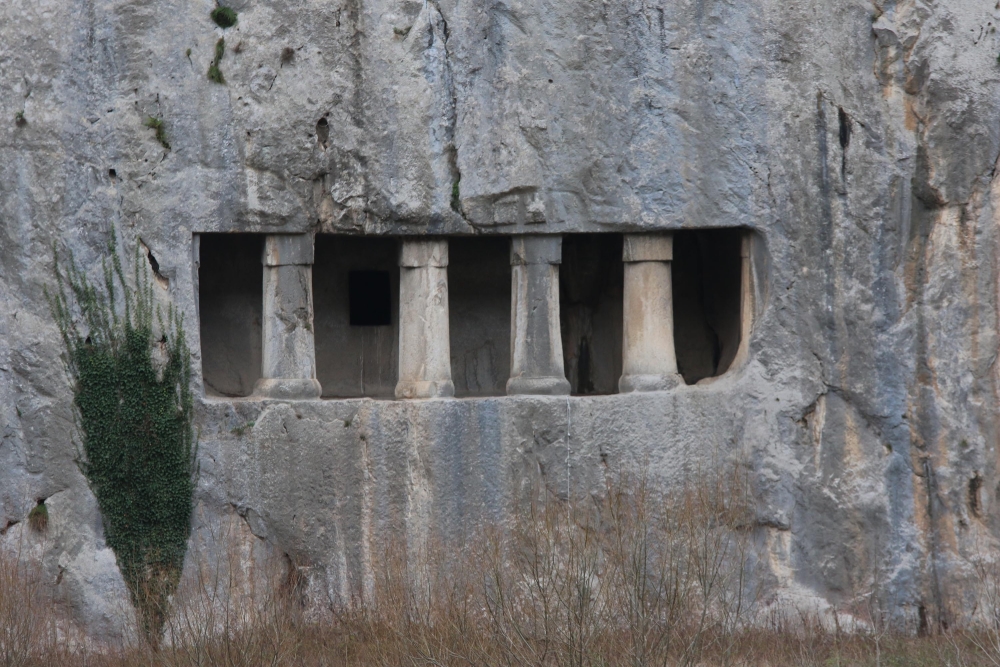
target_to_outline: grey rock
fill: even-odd
[[[1000,9],[977,0],[709,1],[506,0],[499,2],[356,0],[305,6],[283,0],[241,3],[239,24],[223,33],[209,20],[210,3],[109,2],[100,7],[50,0],[40,3],[0,3],[0,366],[0,549],[28,542],[58,598],[94,637],[114,637],[126,624],[124,586],[102,537],[99,511],[77,466],[71,388],[42,289],[54,283],[52,248],[70,252],[95,279],[112,228],[126,257],[141,241],[158,261],[157,299],[183,312],[202,393],[194,234],[223,231],[392,235],[630,232],[712,227],[753,229],[756,316],[745,363],[712,382],[660,391],[589,397],[528,396],[420,401],[332,400],[295,401],[205,398],[196,406],[200,438],[196,539],[235,516],[246,518],[247,535],[306,568],[316,597],[343,601],[362,586],[372,549],[395,534],[414,540],[457,535],[483,521],[497,522],[537,482],[565,494],[597,487],[604,465],[642,469],[668,488],[706,467],[737,460],[748,466],[757,496],[759,533],[776,595],[842,605],[870,584],[875,560],[884,567],[896,619],[957,622],[976,591],[969,563],[998,544],[998,304],[997,159],[1000,154]],[[52,537],[40,541],[23,531],[28,511],[41,498],[51,498]],[[217,38],[225,35],[224,87],[205,77]],[[143,124],[148,115],[164,120],[170,151]]]

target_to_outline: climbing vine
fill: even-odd
[[[154,645],[158,642],[168,610],[169,600],[178,584],[190,531],[195,470],[195,439],[193,430],[190,358],[180,315],[171,308],[165,313],[154,305],[153,284],[137,250],[135,257],[135,288],[129,286],[113,241],[103,265],[103,290],[94,286],[70,256],[65,268],[55,256],[56,291],[45,293],[64,342],[66,363],[74,382],[74,401],[81,437],[79,464],[96,496],[104,523],[107,542],[113,550],[146,638]]]

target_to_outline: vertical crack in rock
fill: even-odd
[[[829,164],[828,126],[826,112],[826,100],[822,91],[817,91],[816,100],[817,110],[816,131],[819,159],[819,177],[821,221],[817,236],[818,250],[820,257],[820,266],[825,283],[824,290],[824,302],[822,312],[819,316],[821,326],[828,339],[827,359],[831,361],[830,368],[834,368],[839,360],[840,354],[834,308],[836,301],[836,288],[833,262],[834,242],[834,219]],[[825,371],[822,380],[826,383],[836,383]]]
[[[436,189],[445,186],[445,197],[441,206],[432,206],[432,221],[449,209],[458,210],[455,205],[455,191],[459,186],[460,175],[458,171],[455,139],[457,99],[448,44],[449,34],[448,24],[437,3],[429,0],[420,16],[426,12],[428,24],[428,41],[423,53],[423,75],[436,97],[434,112],[441,115],[437,120],[431,119],[431,149],[435,154],[432,169],[435,173],[434,185]],[[439,200],[439,196],[432,196],[432,201]]]
[[[366,113],[364,96],[365,86],[365,69],[362,57],[363,47],[362,43],[363,31],[361,25],[361,0],[345,0],[346,22],[352,32],[350,39],[350,59],[352,83],[351,100],[351,121],[362,134],[366,128]],[[364,150],[359,148],[355,148],[348,152],[352,162],[356,165],[361,177],[361,190],[360,197],[362,210],[360,214],[362,225],[367,220],[371,193],[371,180],[368,160]],[[352,179],[357,174],[351,174]],[[338,14],[338,26],[340,22]]]
[[[852,122],[849,116],[842,107],[838,107],[839,133],[839,141],[842,153],[841,170],[841,178],[845,192],[846,190],[847,150],[850,144],[852,129]]]
[[[461,173],[458,166],[458,155],[455,137],[457,130],[457,92],[451,65],[452,57],[449,45],[450,32],[447,21],[436,2],[434,3],[441,21],[443,32],[445,83],[450,103],[447,109],[446,117],[447,121],[447,144],[446,149],[452,180],[452,189],[450,199],[450,206],[453,211],[465,218],[462,207],[460,191]]]

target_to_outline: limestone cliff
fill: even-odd
[[[749,461],[776,595],[839,604],[884,570],[895,614],[916,624],[951,623],[969,608],[970,559],[993,547],[1000,528],[998,460],[998,156],[1000,152],[1000,9],[983,0],[332,0],[328,2],[229,0],[240,21],[225,31],[213,25],[206,0],[12,0],[0,7],[0,547],[32,549],[59,595],[94,635],[114,634],[124,589],[87,484],[75,464],[72,394],[42,287],[53,282],[52,247],[69,248],[83,265],[96,265],[113,227],[129,249],[141,241],[156,260],[160,298],[184,312],[200,374],[193,234],[218,231],[311,232],[385,235],[619,232],[724,226],[753,228],[762,247],[756,266],[759,306],[745,366],[715,382],[644,395],[420,401],[274,401],[203,399],[197,406],[201,462],[196,531],[236,511],[257,536],[307,570],[313,596],[331,600],[349,596],[381,535],[398,529],[416,541],[432,530],[455,533],[485,518],[500,519],[509,500],[532,479],[587,484],[602,462],[642,466],[667,485],[718,456]],[[51,525],[44,539],[23,529],[31,506],[47,498]],[[225,38],[224,86],[206,77],[218,38]],[[161,118],[169,151],[144,123]]]

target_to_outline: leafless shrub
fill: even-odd
[[[586,500],[565,501],[540,492],[504,525],[493,525],[457,543],[427,535],[385,542],[374,556],[370,585],[350,604],[321,616],[305,613],[298,571],[283,554],[262,555],[263,543],[251,535],[238,517],[193,547],[159,647],[136,641],[133,646],[75,655],[58,649],[51,602],[31,569],[10,559],[0,561],[0,667],[85,664],[97,667],[170,667],[266,665],[415,667],[484,665],[562,667],[743,666],[914,665],[997,666],[1000,653],[1000,569],[983,562],[983,613],[996,620],[990,632],[955,632],[951,642],[892,633],[884,623],[884,593],[878,575],[856,599],[856,615],[868,623],[846,633],[805,612],[794,618],[759,603],[752,503],[746,477],[737,471],[700,477],[669,493],[643,479],[609,478],[602,492]]]
[[[193,549],[189,556],[190,564],[176,596],[174,613],[167,619],[163,644],[157,654],[156,664],[168,667],[203,665],[223,665],[230,667],[289,664],[297,649],[302,621],[300,610],[284,583],[288,577],[288,562],[276,557],[261,558],[253,553],[256,538],[246,533],[240,519],[233,517],[208,539],[209,553],[204,546]]]
[[[31,667],[43,665],[54,667],[73,664],[76,656],[71,646],[75,641],[68,623],[60,627],[53,600],[45,586],[40,570],[24,558],[20,552],[11,552],[0,550],[0,667]]]
[[[1000,561],[993,546],[986,544],[977,545],[972,562],[976,590],[978,594],[975,607],[971,615],[977,623],[973,629],[967,629],[963,634],[986,658],[992,667],[1000,667]]]

